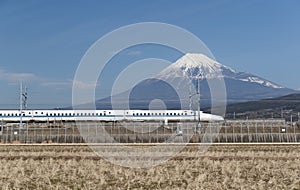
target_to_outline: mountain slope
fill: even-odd
[[[284,87],[272,82],[257,76],[250,74],[252,73],[240,72],[236,71],[228,67],[223,65],[212,59],[202,54],[194,54],[188,53],[171,65],[162,71],[157,77],[160,78],[165,79],[179,77],[186,77],[191,79],[196,77],[200,77],[202,79],[221,78],[232,79],[245,82],[257,83],[266,87],[276,88],[284,88]]]
[[[237,118],[243,118],[243,119],[247,117],[250,119],[255,118],[280,118],[282,117],[288,120],[289,120],[292,113],[296,117],[300,111],[300,94],[291,94],[285,96],[274,98],[261,100],[257,101],[253,101],[240,103],[231,104],[227,106],[227,110],[226,117],[228,119]]]
[[[219,79],[223,79],[226,86],[227,99],[225,100],[227,103],[251,101],[277,97],[293,93],[297,93],[297,91],[287,88],[250,73],[236,71],[228,67],[223,65],[212,59],[202,54],[192,54],[190,53],[185,55],[163,70],[153,79],[148,79],[141,82],[131,90],[115,96],[114,98],[118,100],[113,103],[119,102],[117,106],[120,109],[149,109],[149,105],[153,100],[158,99],[165,103],[165,105],[160,107],[162,109],[189,109],[189,82],[186,81],[191,81],[194,86],[194,94],[197,90],[197,80],[200,79],[201,103],[201,108],[210,107],[211,105],[211,87],[209,84],[213,85],[218,84]],[[98,109],[107,109],[111,103],[110,97],[104,99],[98,100],[96,105]],[[196,108],[197,96],[193,96],[193,108]],[[129,107],[124,105],[124,99],[129,97]],[[218,86],[213,86],[213,88],[218,88]]]
[[[295,90],[289,89],[270,81],[258,76],[254,75],[250,73],[236,71],[228,67],[223,65],[212,59],[202,54],[189,54],[191,53],[185,55],[181,58],[158,74],[157,78],[164,80],[171,81],[179,78],[184,79],[188,78],[188,79],[192,80],[196,89],[197,83],[197,78],[200,78],[200,82],[201,96],[202,101],[201,103],[202,107],[206,107],[211,105],[210,98],[210,88],[208,81],[212,81],[217,80],[221,78],[224,80],[226,86],[227,100],[228,103],[263,99],[276,97],[289,94],[297,92]],[[215,84],[214,81],[210,83]]]

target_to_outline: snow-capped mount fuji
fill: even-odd
[[[156,77],[142,81],[130,90],[114,96],[115,102],[119,102],[117,109],[189,109],[189,98],[190,94],[189,86],[192,86],[190,82],[194,85],[194,90],[197,89],[197,80],[200,79],[201,108],[207,108],[211,107],[211,85],[215,82],[210,83],[210,81],[218,81],[221,77],[225,84],[227,100],[222,100],[221,104],[265,99],[282,96],[299,92],[288,88],[287,88],[255,75],[245,72],[239,72],[228,67],[202,54],[188,53],[160,72]],[[112,98],[109,97],[96,101],[96,105],[98,109],[112,109]],[[157,99],[159,100],[157,107],[150,107],[150,104]],[[124,100],[129,98],[129,107],[124,106]],[[196,96],[193,96],[193,103],[197,102]],[[161,106],[161,102],[163,102],[164,106]],[[194,110],[197,105],[193,105]],[[218,88],[218,86],[214,86],[214,88]]]
[[[262,78],[254,75],[250,73],[236,71],[226,66],[219,63],[203,54],[189,53],[182,57],[173,64],[168,67],[161,72],[157,77],[162,79],[166,79],[170,80],[172,78],[182,77],[186,77],[190,79],[194,79],[199,77],[201,79],[221,78],[225,78],[247,82],[256,83],[262,85],[266,87],[277,88],[284,88],[284,87],[272,82]]]
[[[201,104],[205,107],[210,105],[210,88],[207,81],[210,80],[214,80],[219,78],[223,79],[226,87],[227,103],[244,101],[257,100],[276,97],[285,95],[297,92],[297,91],[287,88],[270,81],[258,76],[245,72],[240,72],[230,68],[202,54],[188,53],[166,68],[157,75],[158,79],[169,81],[179,81],[184,79],[188,79],[192,81],[196,86],[196,81],[199,77],[200,81],[201,97]],[[177,87],[180,89],[180,85]]]

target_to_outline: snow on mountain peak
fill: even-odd
[[[203,54],[195,53],[187,53],[182,57],[159,73],[157,78],[164,79],[171,79],[183,77],[193,79],[200,77],[200,79],[219,78],[229,78],[235,80],[246,82],[255,83],[268,87],[273,88],[285,88],[277,84],[271,82],[262,78],[251,74],[252,73],[239,72],[221,64],[214,60]]]
[[[159,76],[163,76],[174,75],[174,72],[178,77],[182,76],[186,76],[190,78],[200,77],[201,78],[213,78],[222,76],[224,71],[227,72],[231,73],[235,73],[237,72],[223,65],[203,54],[192,53],[188,53],[179,59],[174,63],[162,71]]]

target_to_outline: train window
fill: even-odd
[[[79,114],[82,116],[83,116],[83,113]]]
[[[146,115],[146,113],[143,114]]]
[[[111,114],[111,112],[108,113]]]
[[[25,116],[25,113],[22,115]]]
[[[28,113],[31,114],[31,112]]]
[[[35,112],[35,114],[38,114],[38,112]]]
[[[1,114],[0,114],[1,117],[3,115]]]
[[[133,116],[135,116],[135,113],[133,113]]]
[[[102,114],[105,116],[106,116],[106,113]]]
[[[102,116],[102,113],[100,113],[100,116]]]
[[[147,114],[150,115],[150,113]]]
[[[187,115],[187,113],[184,114]]]
[[[40,113],[43,114],[43,112]]]
[[[52,114],[55,116],[56,116],[56,113]]]
[[[48,116],[48,113],[46,113],[46,116]]]

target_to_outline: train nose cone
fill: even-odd
[[[218,116],[218,120],[220,121],[224,121],[224,118],[222,116]]]
[[[224,118],[221,116],[217,115],[213,115],[212,118],[213,121],[224,121]]]

